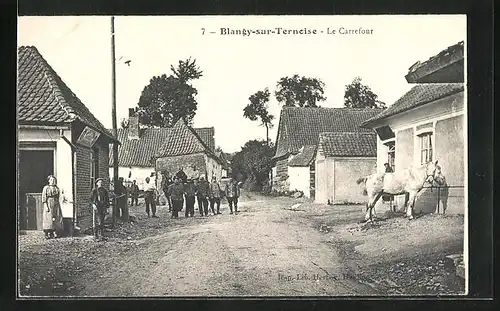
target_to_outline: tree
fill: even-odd
[[[275,96],[279,103],[284,104],[284,106],[314,107],[318,107],[317,102],[326,100],[326,97],[323,96],[325,84],[320,79],[316,78],[299,77],[296,73],[291,78],[287,77],[281,78],[277,83],[277,91],[275,91]]]
[[[249,97],[250,104],[247,105],[243,110],[243,116],[253,121],[260,119],[261,125],[266,127],[266,142],[269,142],[269,129],[273,126],[272,122],[275,117],[269,113],[267,104],[269,101],[270,93],[267,88],[263,91],[259,91]]]
[[[197,107],[197,102],[195,98],[197,91],[190,83],[191,80],[197,79],[202,76],[202,73],[196,65],[195,60],[189,59],[185,61],[179,61],[178,69],[171,66],[173,74],[169,75],[154,76],[143,90],[139,100],[137,110],[140,123],[149,126],[166,127],[170,127],[181,118],[189,124],[192,124],[192,120],[196,113]]]
[[[244,144],[241,150],[234,155],[231,160],[231,164],[233,176],[241,175],[245,181],[245,187],[251,190],[256,190],[260,191],[267,182],[269,173],[272,168],[272,158],[274,154],[274,145],[263,140],[251,140]]]
[[[386,104],[378,100],[378,96],[370,89],[370,87],[361,83],[361,77],[356,77],[350,84],[346,86],[344,98],[345,102],[345,107],[354,108],[386,108]]]
[[[180,60],[178,64],[178,67],[176,69],[172,64],[171,66],[171,70],[176,78],[178,78],[181,82],[186,83],[191,80],[194,80],[199,78],[203,76],[202,75],[203,71],[200,70],[199,66],[196,65],[196,61],[189,58],[190,59],[188,59],[184,61]]]

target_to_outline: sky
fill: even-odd
[[[390,105],[412,87],[404,78],[411,66],[418,61],[424,61],[447,47],[466,39],[466,15],[397,15],[345,16],[119,16],[115,17],[117,121],[128,117],[128,108],[136,107],[142,91],[153,76],[171,73],[170,66],[190,57],[196,60],[204,76],[192,83],[198,91],[198,106],[193,127],[215,127],[215,143],[226,152],[236,152],[250,139],[265,139],[265,128],[258,122],[243,118],[243,109],[249,102],[249,96],[267,87],[273,95],[279,78],[296,74],[321,79],[325,84],[325,101],[318,104],[323,107],[343,107],[345,87],[357,76],[377,94],[380,100]],[[35,46],[52,67],[78,97],[106,127],[112,128],[111,97],[111,25],[110,16],[29,16],[18,18],[18,46],[27,45]],[[281,28],[316,30],[316,34],[223,35],[220,28],[257,30]],[[268,110],[277,117],[269,137],[275,142],[281,107],[272,95]],[[369,34],[340,34],[347,29],[368,29]],[[131,60],[130,66],[125,65],[125,60]]]

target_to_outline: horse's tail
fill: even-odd
[[[362,183],[366,184],[364,185],[363,194],[364,195],[366,196],[368,194],[366,189],[366,185],[367,177],[362,177],[358,179],[357,180],[356,182],[358,185]]]

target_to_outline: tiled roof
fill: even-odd
[[[180,118],[171,129],[171,131],[167,139],[163,143],[154,157],[163,157],[176,156],[203,152],[211,155],[215,157],[214,153],[195,131],[194,129],[189,126]]]
[[[70,123],[77,119],[94,129],[114,140],[113,136],[77,97],[63,81],[42,56],[35,46],[23,46],[18,48],[18,98],[17,102],[18,106],[18,119],[20,124],[53,124]]]
[[[411,89],[393,104],[379,114],[363,122],[361,125],[366,126],[371,123],[409,110],[457,93],[463,91],[464,87],[462,83],[437,83],[431,84],[427,83],[425,84],[420,84],[415,86]]]
[[[200,137],[207,145],[210,149],[210,150],[214,151],[215,149],[215,138],[214,140],[215,132],[214,127],[205,127],[203,128],[195,128],[195,130]]]
[[[288,164],[288,166],[309,166],[312,162],[315,156],[316,152],[316,145],[306,145],[308,146],[304,146],[303,150],[299,153],[293,157],[293,158]]]
[[[422,62],[418,61],[413,65],[409,68],[408,73],[411,73],[415,72],[420,69],[429,65],[430,63],[438,61],[443,61],[448,58],[452,55],[456,53],[462,54],[460,55],[463,59],[464,41],[462,41],[458,42],[458,43],[448,47],[440,52],[438,54],[431,57],[426,61]]]
[[[128,139],[128,129],[121,128],[117,130],[119,140],[122,144],[118,150],[119,162],[120,166],[154,167],[154,162],[150,161],[158,152],[162,144],[166,142],[172,128],[148,128],[140,129],[140,139]],[[207,146],[212,141],[213,144],[213,138],[210,140],[206,134],[208,129],[212,129],[212,133],[214,128],[195,128],[194,130],[198,133],[204,134],[205,137],[208,141]],[[112,151],[110,148],[109,165],[113,166],[113,156]]]
[[[281,112],[278,132],[277,149],[275,158],[283,156],[289,153],[296,153],[303,146],[317,144],[319,132],[371,132],[371,130],[358,127],[362,122],[380,113],[382,109],[360,108],[312,108],[284,107]]]
[[[337,132],[335,133],[321,133],[319,136],[319,148],[324,155],[328,157],[376,157],[376,153],[377,149],[376,144],[376,135],[374,132],[370,133]]]
[[[146,128],[140,130],[140,139],[128,139],[128,129],[121,128],[117,130],[118,138],[122,144],[118,149],[119,165],[127,167],[131,166],[148,167],[153,167],[155,163],[150,161],[157,152],[162,143],[166,141],[171,130],[171,128]],[[110,148],[109,162],[111,167],[113,164],[113,154]]]

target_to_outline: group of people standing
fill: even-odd
[[[220,209],[221,201],[225,196],[228,202],[230,214],[238,214],[238,200],[240,193],[238,184],[234,177],[230,179],[223,190],[215,176],[209,183],[204,177],[189,180],[181,168],[172,179],[168,179],[163,182],[162,189],[166,198],[172,218],[179,218],[179,213],[185,207],[185,217],[194,217],[195,211],[195,202],[197,202],[200,217],[208,217],[210,208],[213,215],[218,215],[222,214]],[[63,192],[57,187],[57,178],[51,174],[47,179],[48,183],[42,190],[43,216],[43,228],[45,236],[48,239],[61,235],[63,230],[62,213],[61,204],[65,200]],[[94,187],[91,192],[90,199],[91,206],[95,215],[94,234],[98,237],[102,237],[104,221],[110,205],[109,190],[104,186],[102,178],[96,178]],[[123,213],[127,203],[127,197],[131,197],[131,205],[138,205],[139,188],[134,180],[128,190],[123,184],[123,178],[119,178],[117,185],[113,190],[116,200],[118,216]],[[157,218],[156,209],[158,193],[153,182],[147,176],[144,186],[144,196],[147,215]]]
[[[221,215],[220,209],[221,199],[226,196],[230,210],[230,214],[233,214],[233,206],[234,208],[234,214],[238,214],[238,198],[240,194],[237,182],[232,177],[223,190],[215,177],[212,177],[210,184],[203,176],[195,179],[188,179],[186,175],[181,168],[173,177],[172,180],[167,180],[163,183],[162,188],[168,203],[170,212],[172,212],[171,218],[178,218],[180,212],[185,204],[185,217],[194,217],[195,211],[194,212],[195,201],[197,201],[199,213],[201,217],[206,217],[209,213],[209,206],[213,215]]]

